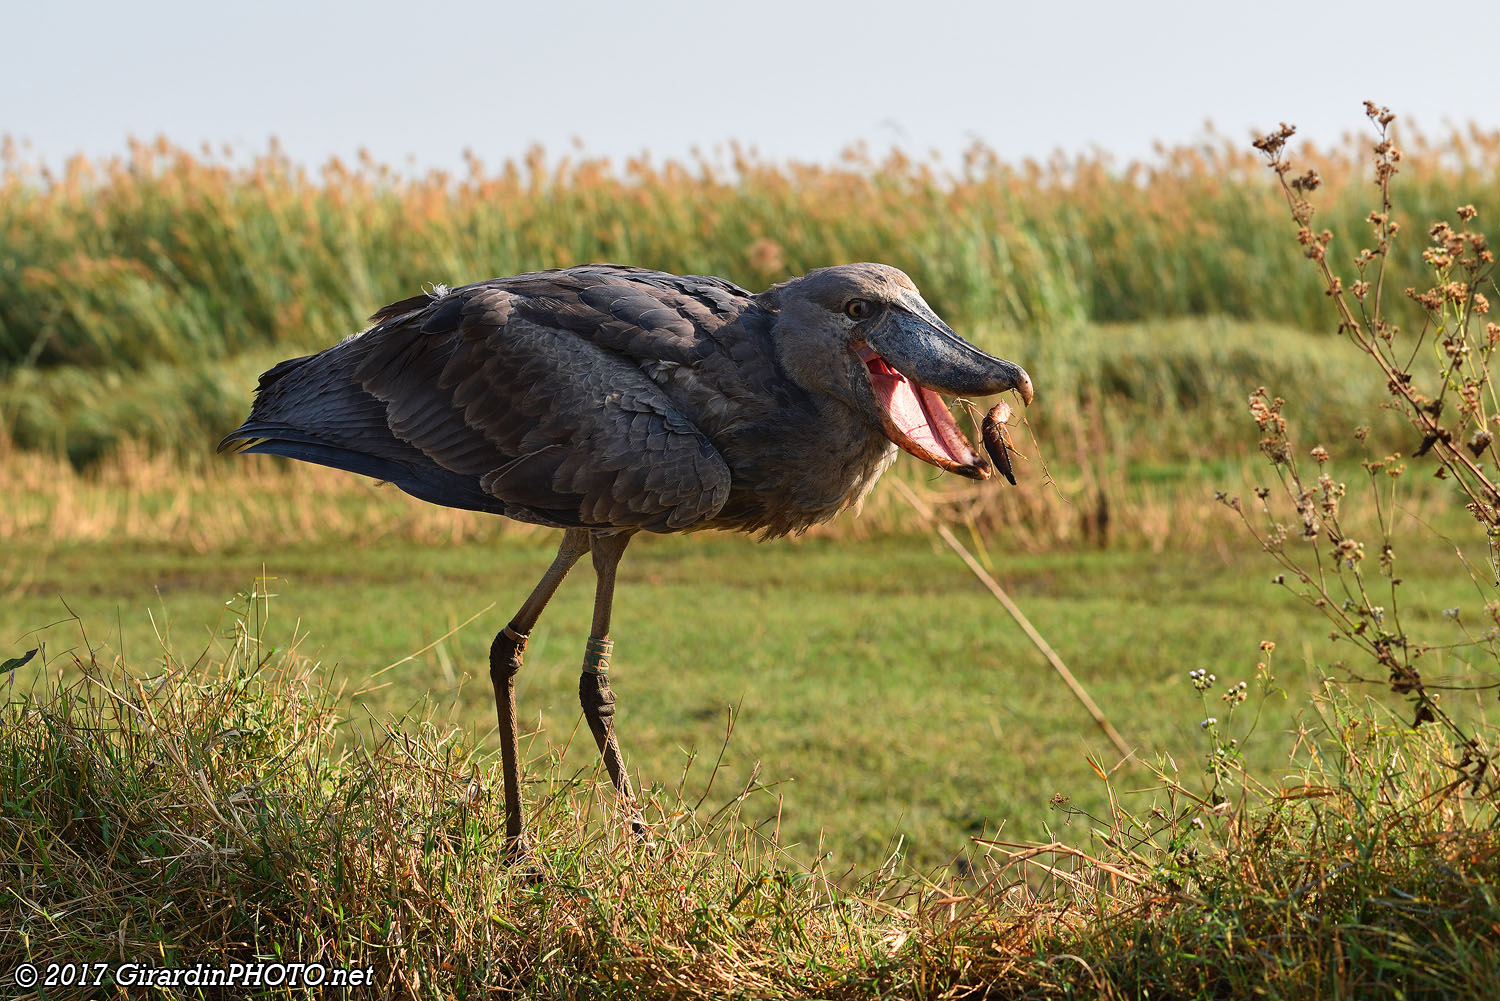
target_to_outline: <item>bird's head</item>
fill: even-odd
[[[757,297],[761,305],[777,313],[776,336],[779,359],[791,378],[804,388],[840,399],[899,447],[939,468],[977,479],[988,478],[990,467],[960,430],[939,395],[986,396],[1015,388],[1028,405],[1034,395],[1031,380],[1021,367],[981,351],[956,334],[928,306],[904,272],[885,265],[861,263],[819,269],[775,287]]]

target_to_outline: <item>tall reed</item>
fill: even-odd
[[[367,158],[352,166],[335,160],[314,171],[292,162],[277,145],[248,162],[206,149],[196,154],[161,139],[100,163],[77,156],[58,174],[28,162],[11,140],[0,149],[0,369],[65,363],[124,368],[232,354],[268,342],[323,344],[349,333],[376,307],[433,282],[462,283],[495,275],[600,260],[727,276],[755,289],[819,265],[859,259],[887,260],[908,270],[937,309],[958,327],[1038,336],[1085,321],[1121,321],[1218,314],[1322,329],[1315,279],[1282,249],[1278,194],[1242,144],[1211,135],[1198,145],[1163,150],[1149,163],[1117,164],[1103,156],[1013,164],[978,146],[955,166],[851,151],[839,165],[771,164],[738,150],[731,163],[551,159],[541,149],[492,169],[473,159],[466,173],[407,176]],[[1483,211],[1500,197],[1500,134],[1472,131],[1405,143],[1414,154],[1404,209],[1420,220],[1436,215],[1462,192]],[[1298,159],[1319,169],[1328,193],[1323,218],[1335,231],[1356,229],[1363,219],[1362,142],[1351,140],[1331,149],[1304,149]]]

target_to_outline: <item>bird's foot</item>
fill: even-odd
[[[512,876],[532,886],[543,882],[542,869],[536,858],[530,839],[523,836],[509,840],[500,860]]]
[[[621,797],[619,805],[621,811],[629,824],[633,842],[643,848],[651,848],[655,846],[652,827],[647,823],[641,810],[633,797]]]

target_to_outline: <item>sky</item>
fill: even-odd
[[[658,161],[745,143],[766,159],[830,162],[854,142],[957,164],[964,148],[979,140],[1007,160],[1105,151],[1122,161],[1150,157],[1154,144],[1192,143],[1215,131],[1237,142],[1289,120],[1303,136],[1328,144],[1365,127],[1361,101],[1372,97],[1429,134],[1472,123],[1500,129],[1494,38],[1500,37],[1500,3],[1376,0],[1360,3],[1145,2],[997,3],[915,0],[711,2],[431,3],[398,2],[74,3],[11,0],[0,13],[6,49],[0,72],[0,132],[29,143],[28,157],[59,165],[69,155],[122,153],[128,137],[165,137],[182,146],[229,143],[243,155],[264,151],[274,135],[293,159],[313,166],[366,149],[378,160],[408,170],[459,168],[468,149],[491,167],[540,143],[553,157],[582,151],[619,160],[645,152]]]

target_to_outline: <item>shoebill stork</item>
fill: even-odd
[[[945,471],[984,480],[992,469],[960,430],[938,394],[982,396],[1015,389],[1028,404],[1034,394],[1028,373],[967,343],[938,318],[904,272],[867,263],[822,268],[756,295],[719,278],[668,274],[622,266],[596,265],[518,275],[408,298],[375,312],[371,327],[320,353],[282,362],[261,375],[251,416],[219,445],[221,451],[273,454],[325,465],[384,480],[425,501],[495,514],[564,530],[555,560],[492,644],[490,655],[503,763],[509,856],[525,854],[514,685],[529,633],[565,576],[585,554],[591,554],[597,582],[592,628],[585,648],[579,690],[583,710],[613,784],[643,831],[613,726],[614,702],[608,679],[611,610],[618,562],[635,533],[730,529],[776,538],[825,521],[862,499],[901,449]]]

